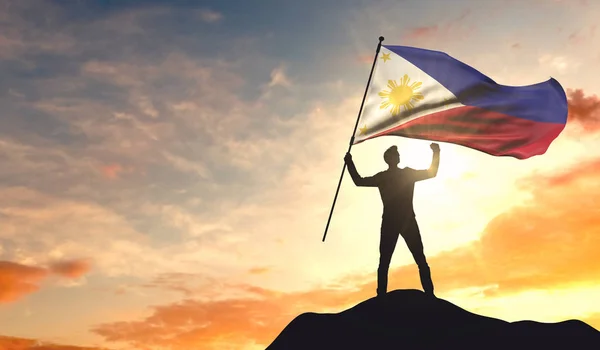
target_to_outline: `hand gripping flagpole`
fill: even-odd
[[[380,51],[381,45],[384,38],[383,36],[380,36],[378,45],[376,51],[371,70],[363,97],[354,128],[350,141],[349,146],[347,153],[349,153],[351,149],[355,139],[354,135],[355,135],[358,125],[364,104],[367,95],[375,65],[377,61],[377,57]],[[332,206],[330,211],[329,216],[325,230],[322,240],[324,243],[332,215],[338,195],[340,187],[346,167],[345,161],[344,163],[336,191]]]

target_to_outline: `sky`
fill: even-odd
[[[522,160],[492,155],[442,142],[438,177],[416,184],[414,205],[437,295],[469,311],[510,321],[528,319],[547,323],[579,318],[600,330],[600,121],[600,32],[595,23],[600,16],[600,2],[579,0],[335,1],[146,1],[1,1],[0,9],[0,349],[99,350],[264,349],[294,317],[304,312],[339,312],[375,295],[381,204],[377,190],[356,187],[345,176],[325,242],[321,240],[380,34],[386,43],[444,51],[504,85],[530,85],[555,77],[567,92],[570,113],[566,127],[545,154]],[[399,146],[401,166],[426,169],[432,159],[428,141],[385,136],[353,146],[352,156],[363,177],[385,170],[382,152],[393,144]],[[392,260],[388,289],[421,289],[417,269],[406,246],[399,242]]]

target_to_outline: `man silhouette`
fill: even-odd
[[[403,237],[419,269],[421,283],[425,293],[434,297],[434,287],[431,279],[430,270],[425,257],[421,238],[413,207],[413,195],[415,182],[435,177],[438,171],[440,158],[440,149],[438,143],[432,143],[430,146],[433,152],[432,162],[428,170],[417,170],[407,167],[399,169],[399,154],[396,146],[392,146],[384,152],[383,158],[388,165],[388,169],[370,177],[361,177],[358,172],[353,162],[351,154],[347,153],[344,159],[347,165],[350,174],[356,186],[378,187],[383,204],[380,244],[380,256],[378,270],[378,279],[377,296],[384,296],[387,292],[388,271],[391,260],[399,235]]]

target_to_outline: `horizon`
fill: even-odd
[[[53,350],[234,348],[246,350],[265,349],[294,317],[305,312],[339,312],[376,295],[379,234],[383,207],[377,189],[356,187],[346,172],[324,243],[322,237],[380,35],[384,45],[401,45],[445,52],[503,85],[524,86],[556,79],[566,91],[569,109],[567,126],[544,154],[521,160],[491,155],[442,141],[438,176],[415,185],[414,207],[437,296],[471,312],[508,321],[529,320],[549,323],[577,318],[600,330],[600,253],[600,191],[595,184],[600,178],[600,73],[600,38],[595,21],[600,17],[600,2],[580,0],[479,1],[306,1],[299,3],[228,1],[136,1],[41,2],[0,0],[0,104],[0,349],[11,343],[15,350],[35,349],[37,344],[52,344]],[[353,146],[351,152],[360,176],[370,176],[387,168],[382,153],[392,145],[398,146],[400,166],[426,170],[432,159],[431,141],[383,135]],[[421,288],[417,267],[405,243],[399,240],[390,267],[388,290]]]

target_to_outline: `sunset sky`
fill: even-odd
[[[379,36],[385,36],[384,44],[405,45],[444,51],[504,85],[529,85],[555,77],[566,90],[569,101],[569,119],[565,130],[543,155],[524,160],[495,156],[443,142],[438,177],[416,184],[414,204],[437,295],[474,313],[511,321],[526,319],[545,322],[581,319],[600,330],[600,53],[600,0],[312,1],[178,1],[176,6],[164,1],[0,1],[0,350],[113,350],[264,349],[294,317],[303,312],[338,312],[375,295],[381,204],[377,189],[355,187],[347,175],[342,185],[326,241],[321,240]],[[352,155],[363,177],[385,169],[382,153],[392,144],[399,147],[402,166],[425,169],[431,161],[429,141],[386,136],[353,146]],[[406,246],[400,240],[391,264],[389,289],[421,289],[417,269]]]

